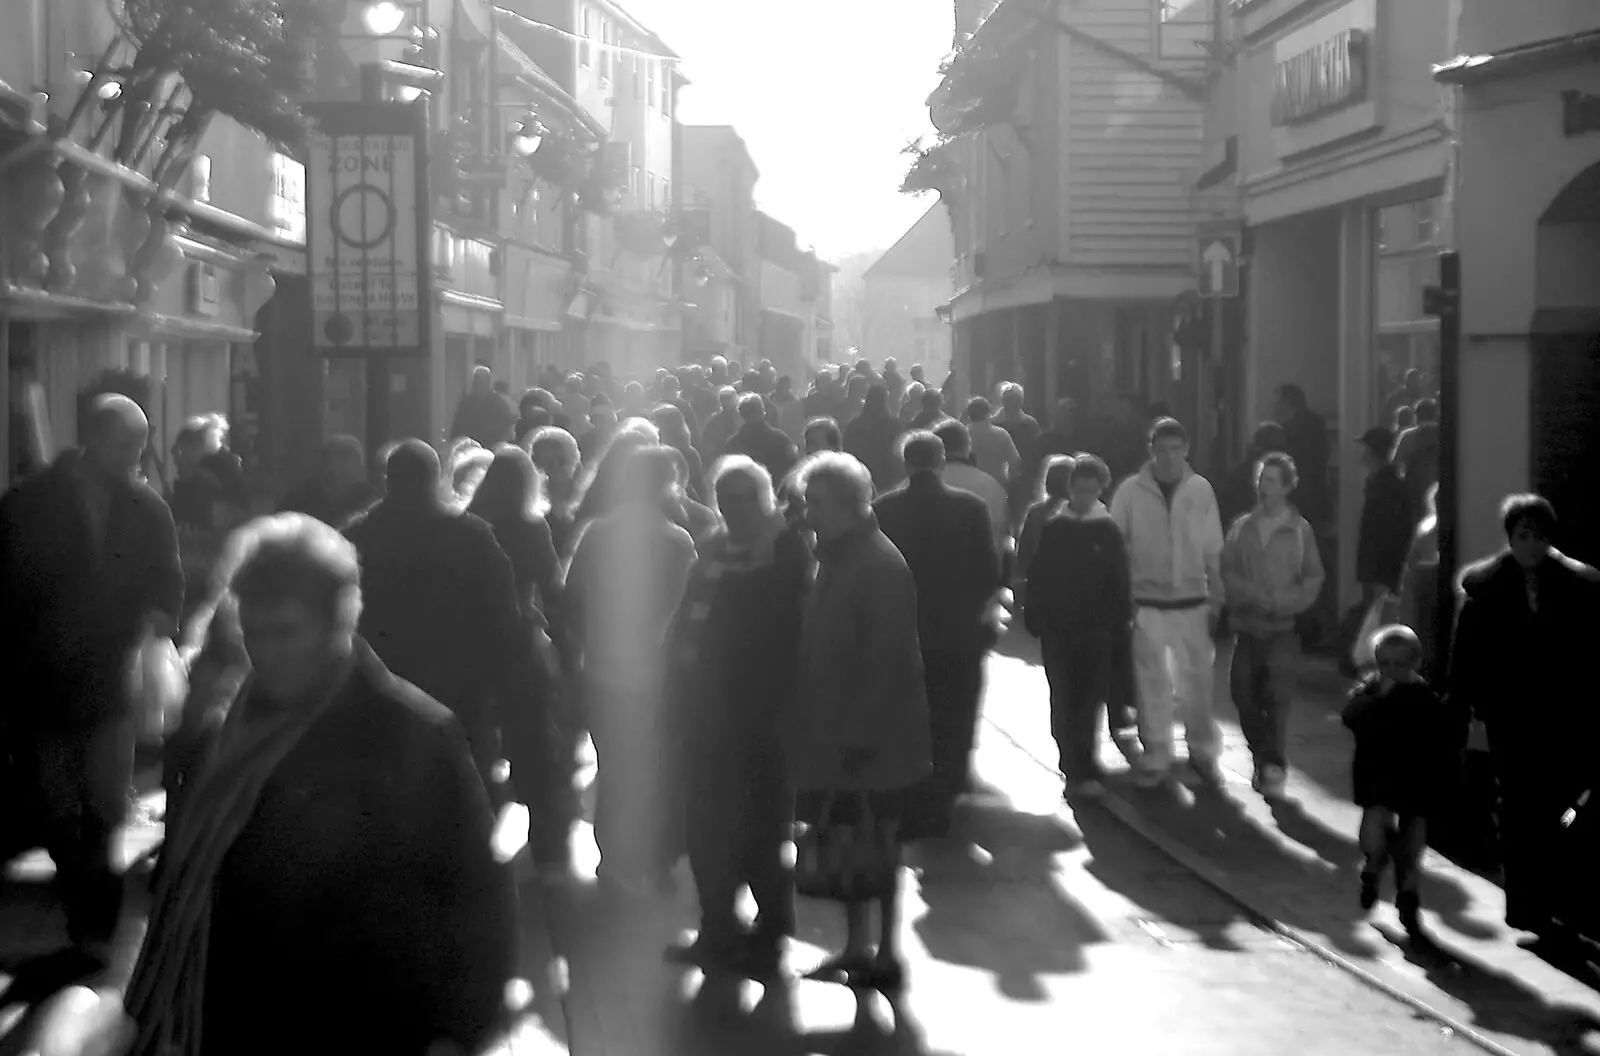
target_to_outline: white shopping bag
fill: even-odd
[[[158,744],[181,724],[183,707],[188,691],[187,668],[173,640],[148,633],[134,652],[130,682],[130,697],[137,719],[139,740],[146,744]]]

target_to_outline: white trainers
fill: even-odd
[[[1282,800],[1286,793],[1286,772],[1284,767],[1273,764],[1269,764],[1262,767],[1257,789],[1263,797],[1270,801]]]

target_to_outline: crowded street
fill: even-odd
[[[692,891],[619,913],[592,884],[596,854],[589,825],[574,829],[574,883],[543,888],[522,930],[522,965],[532,989],[505,1056],[738,1056],[758,1052],[922,1056],[1028,1050],[1029,1039],[1069,1032],[1079,1045],[1167,1053],[1464,1053],[1484,1050],[1456,1034],[1476,1030],[1498,1051],[1527,1056],[1600,1052],[1600,997],[1586,984],[1519,949],[1496,923],[1494,885],[1436,858],[1430,864],[1429,888],[1450,896],[1438,918],[1440,953],[1409,957],[1395,925],[1357,923],[1347,888],[1354,848],[1339,828],[1353,809],[1344,796],[1343,751],[1325,720],[1339,705],[1324,689],[1325,715],[1309,708],[1294,739],[1314,752],[1297,787],[1293,829],[1275,833],[1273,816],[1237,795],[1203,804],[1190,793],[1157,800],[1126,787],[1126,801],[1064,811],[1042,716],[1045,688],[1033,649],[1016,634],[992,658],[975,766],[977,790],[962,807],[958,837],[915,863],[904,937],[917,986],[893,1005],[879,995],[850,995],[816,982],[792,979],[775,987],[719,981],[663,964],[659,951],[694,919]],[[0,930],[10,959],[23,947],[48,948],[62,922],[41,889],[51,871],[39,855],[12,864]],[[838,938],[828,914],[803,907],[791,957],[800,967],[820,959]],[[144,815],[127,827],[118,854],[129,862],[159,841],[161,792],[143,797]],[[1354,975],[1275,931],[1278,921],[1357,967]],[[7,1030],[19,1023],[22,1007],[11,1001],[0,1023]],[[1230,725],[1228,761],[1239,760],[1243,740]],[[0,1053],[25,1052],[15,1036],[0,1035]],[[594,780],[591,752],[578,784]],[[1158,986],[1159,1010],[1143,1001]]]
[[[1059,1052],[1217,1056],[1600,1056],[1600,714],[1587,693],[1600,631],[1600,242],[1600,4],[1461,0],[0,0],[0,1006],[0,1056],[1043,1056]]]

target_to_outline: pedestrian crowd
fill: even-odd
[[[1167,784],[1178,762],[1173,728],[1183,725],[1187,767],[1205,790],[1223,787],[1212,686],[1219,641],[1232,642],[1231,687],[1263,797],[1283,797],[1290,763],[1287,715],[1305,618],[1324,594],[1325,436],[1312,443],[1303,392],[1280,392],[1284,423],[1259,427],[1247,465],[1217,489],[1191,466],[1185,425],[1123,397],[1105,422],[1086,428],[1067,399],[1042,426],[1012,382],[947,414],[944,390],[889,360],[820,371],[802,394],[765,361],[747,370],[719,358],[619,384],[608,371],[547,376],[515,402],[480,366],[441,446],[406,438],[379,452],[376,485],[355,438],[330,438],[316,471],[267,516],[255,516],[220,416],[194,420],[173,447],[177,478],[163,497],[140,474],[149,425],[132,399],[103,395],[86,416],[83,445],[0,501],[7,662],[34,691],[3,714],[8,780],[32,808],[5,834],[7,851],[43,843],[57,863],[74,945],[103,964],[122,901],[108,846],[124,816],[145,691],[128,674],[176,642],[187,698],[162,733],[167,836],[153,865],[151,921],[124,1001],[134,1054],[308,1052],[301,1024],[317,1022],[324,1051],[476,1051],[503,1023],[516,954],[519,871],[555,883],[567,877],[576,745],[587,735],[598,762],[593,819],[602,889],[618,900],[649,899],[671,888],[686,856],[701,909],[698,935],[665,951],[672,960],[764,979],[780,974],[798,893],[845,905],[845,946],[808,973],[854,986],[902,988],[898,871],[905,844],[947,837],[970,771],[986,659],[1015,611],[1040,644],[1067,800],[1103,795],[1103,728],[1145,788]],[[1417,874],[1428,819],[1449,789],[1473,719],[1485,723],[1501,776],[1509,924],[1548,937],[1571,925],[1576,885],[1557,880],[1563,813],[1576,805],[1590,766],[1513,701],[1558,699],[1594,630],[1596,573],[1553,550],[1554,510],[1537,497],[1513,497],[1504,511],[1508,550],[1464,573],[1455,671],[1431,685],[1419,632],[1394,617],[1377,631],[1344,719],[1354,733],[1365,907],[1392,862],[1402,920],[1419,930]],[[1410,504],[1428,476],[1428,443],[1365,435],[1374,528],[1406,541],[1406,552],[1361,582],[1397,589],[1420,538],[1416,504],[1387,511],[1390,470]],[[747,887],[758,909],[749,923],[736,910]]]

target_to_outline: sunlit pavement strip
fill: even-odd
[[[1283,922],[1278,905],[1322,897],[1325,891],[1291,883],[1277,889],[1256,877],[1242,878],[1166,831],[1137,805],[1142,796],[1189,796],[1183,789],[1124,794],[1113,781],[1103,809],[1181,865],[1250,912],[1278,934],[1481,1049],[1495,1054],[1600,1052],[1600,1041],[1583,1025],[1600,1005],[1593,991],[1517,947],[1496,921],[1503,908],[1503,896],[1496,886],[1460,870],[1437,855],[1430,855],[1428,871],[1447,875],[1472,891],[1477,905],[1462,918],[1476,930],[1499,933],[1496,943],[1449,933],[1450,946],[1484,958],[1491,970],[1501,970],[1495,959],[1510,960],[1531,979],[1528,1003],[1539,1006],[1541,997],[1560,997],[1571,1004],[1554,1009],[1531,1008],[1528,1016],[1554,1018],[1557,1028],[1520,1032],[1502,1024],[1503,1043],[1470,1025],[1473,1007],[1436,988],[1425,968],[1404,959],[1385,936],[1368,927],[1373,940],[1352,943],[1374,959],[1353,960],[1312,934]],[[1045,771],[1054,774],[1054,745],[1047,735],[1047,683],[1038,665],[999,653],[990,658],[985,722]],[[1248,749],[1235,726],[1224,723],[1226,792],[1265,833],[1276,834],[1276,823],[1269,808],[1250,790]],[[1360,810],[1297,776],[1293,750],[1289,793],[1300,809],[1329,821],[1336,831],[1354,833]],[[1277,835],[1275,852],[1298,859],[1309,874],[1336,875],[1341,870],[1309,848]],[[1325,748],[1327,737],[1316,733],[1318,721],[1337,727],[1337,709],[1324,716],[1313,703],[1296,712],[1296,725],[1309,725],[1313,732],[1305,738]],[[1225,683],[1219,669],[1219,714],[1229,713]],[[1114,771],[1126,765],[1108,745],[1104,761]],[[1523,1034],[1563,1033],[1543,1044]],[[1339,763],[1347,767],[1348,750],[1340,744]],[[1353,898],[1345,883],[1335,897]],[[1563,1016],[1573,1022],[1561,1031]]]

